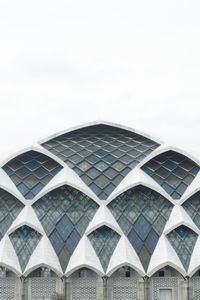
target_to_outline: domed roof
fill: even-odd
[[[14,154],[4,161],[0,170],[0,201],[2,209],[0,213],[0,221],[3,225],[0,234],[0,255],[1,263],[9,265],[17,274],[21,273],[26,275],[40,265],[48,266],[60,276],[64,274],[68,275],[85,265],[101,275],[106,274],[111,275],[116,269],[124,264],[129,265],[142,275],[150,275],[165,264],[171,265],[183,274],[193,274],[198,267],[195,263],[195,257],[198,252],[196,248],[199,243],[200,225],[198,219],[200,180],[198,160],[181,150],[167,145],[139,131],[116,124],[105,122],[96,122],[87,124],[58,133]],[[6,256],[5,242],[13,255],[10,261]],[[154,259],[159,252],[159,260]],[[41,255],[39,263],[38,256],[41,251]],[[86,259],[90,253],[90,260]]]

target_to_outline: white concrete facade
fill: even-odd
[[[84,298],[84,300],[104,300],[114,300],[115,288],[115,279],[109,280],[122,266],[128,266],[137,274],[127,279],[127,287],[125,282],[119,283],[119,289],[126,287],[127,290],[136,284],[137,298],[126,298],[127,300],[136,299],[160,299],[154,290],[159,288],[159,279],[155,275],[161,269],[168,266],[176,271],[179,275],[167,277],[166,284],[160,283],[162,289],[172,289],[172,300],[199,299],[194,297],[196,286],[192,279],[194,275],[200,268],[200,230],[182,205],[193,195],[200,191],[200,171],[180,199],[175,200],[154,180],[140,168],[153,158],[167,151],[172,151],[182,154],[200,166],[200,160],[181,150],[165,144],[141,132],[120,125],[102,121],[87,124],[58,133],[50,137],[41,140],[28,148],[19,151],[10,156],[0,164],[0,188],[17,198],[24,206],[0,241],[0,266],[4,267],[13,272],[14,284],[14,299],[39,299],[45,299],[43,295],[33,297],[31,287],[41,285],[32,279],[30,273],[42,267],[48,268],[54,272],[53,277],[49,277],[55,292],[65,293],[69,300],[77,300],[79,296],[73,296],[73,285],[77,289],[78,278],[73,279],[73,274],[84,268],[90,269],[96,277],[90,280],[91,289],[95,290],[94,298]],[[97,196],[80,178],[71,168],[58,157],[42,147],[43,143],[68,132],[100,124],[120,128],[135,133],[157,142],[161,145],[144,158],[137,166],[133,168],[109,196],[106,200],[100,200]],[[96,212],[70,258],[65,270],[62,269],[56,253],[41,223],[34,210],[32,205],[48,193],[65,185],[74,188],[86,195],[99,206]],[[137,186],[144,186],[156,192],[169,201],[173,207],[169,218],[154,250],[146,272],[138,255],[107,206],[121,194]],[[51,158],[62,166],[62,170],[31,200],[25,199],[8,175],[4,171],[2,167],[11,160],[28,151],[36,151]],[[25,269],[21,268],[18,257],[9,236],[19,228],[26,225],[41,234],[41,238],[30,257]],[[103,226],[107,226],[119,235],[119,241],[108,263],[108,267],[105,271],[88,237],[93,232]],[[184,267],[178,255],[168,240],[166,236],[181,226],[186,226],[198,236],[192,252],[188,270]],[[43,285],[47,284],[48,278],[45,278]],[[1,298],[1,283],[0,279],[0,300]],[[51,299],[47,294],[47,299]]]

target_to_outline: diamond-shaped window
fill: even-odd
[[[181,225],[169,233],[167,234],[167,238],[179,257],[182,263],[186,270],[187,272],[190,261],[193,250],[198,236],[197,233],[196,233],[189,228],[183,225]]]
[[[91,199],[87,196],[81,192],[69,186],[65,185],[54,190],[48,193],[40,199],[33,204],[33,208],[41,223],[59,259],[62,268],[64,272],[68,263],[69,259],[85,231],[89,223],[92,219],[98,209],[98,205]]]
[[[106,226],[102,226],[94,231],[88,235],[88,237],[96,253],[99,258],[103,268],[105,272],[106,270],[108,265],[111,257],[117,245],[120,238],[119,234],[114,231],[110,228]]]
[[[108,204],[108,207],[131,244],[140,258],[143,267],[147,270],[149,261],[154,250],[161,235],[171,212],[173,205],[166,199],[158,193],[146,187],[141,186],[137,186],[121,194]]]
[[[12,195],[6,191],[2,189],[0,189],[0,239],[2,238],[9,228],[12,223],[16,218],[18,215],[22,210],[24,206],[19,200]]]
[[[14,158],[3,166],[3,169],[11,179],[14,183],[20,192],[26,199],[30,200],[34,198],[43,188],[62,168],[62,166],[51,158],[41,153],[34,151],[29,151]]]
[[[30,258],[30,257],[38,244],[41,238],[41,234],[30,227],[25,225],[17,229],[12,233],[9,236],[14,248],[19,260],[19,262],[21,266],[22,271],[24,271],[27,264]]]
[[[160,154],[149,161],[141,168],[144,172],[154,179],[158,184],[162,186],[167,193],[175,200],[180,199],[184,193],[187,188],[191,183],[193,181],[199,170],[199,166],[193,161],[187,157],[181,154],[174,151],[167,151],[167,152]],[[195,170],[195,172],[192,171]]]
[[[62,135],[51,140],[43,144],[42,146],[67,163],[69,167],[73,169],[92,190],[101,200],[105,200],[123,179],[133,168],[159,145],[155,142],[137,134],[123,129],[101,124],[82,128]],[[98,184],[102,180],[98,180],[100,176],[104,175],[109,181],[107,185]]]

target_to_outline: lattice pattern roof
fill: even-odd
[[[159,146],[157,143],[138,134],[122,129],[106,125],[94,125],[64,134],[44,143],[42,146],[61,159],[78,174],[81,178],[92,190],[100,199],[104,200],[110,195],[115,188],[130,171],[133,168],[142,160],[156,148]]]
[[[111,257],[115,249],[120,238],[119,234],[114,231],[108,227],[106,226],[102,226],[91,233],[88,237],[91,243],[95,250],[95,251],[99,258],[103,268],[105,272],[107,268]]]
[[[9,228],[12,223],[20,213],[24,206],[19,200],[9,193],[2,189],[0,189],[0,239],[2,238]]]
[[[39,149],[24,152],[9,160],[2,168],[0,175],[0,263],[10,266],[18,276],[27,275],[29,271],[40,264],[44,264],[55,270],[59,276],[69,275],[78,268],[86,265],[97,272],[101,276],[109,274],[120,265],[124,264],[134,267],[142,276],[151,274],[166,262],[172,264],[182,275],[191,274],[198,267],[200,222],[200,203],[199,166],[190,158],[167,146],[166,151],[156,156],[153,151],[159,147],[159,143],[140,134],[111,125],[98,124],[71,131],[52,138],[39,146],[35,145],[32,149]],[[169,194],[168,200],[160,194],[162,190],[156,182]],[[188,191],[182,201],[177,201],[175,206],[173,199],[180,199],[189,185]],[[146,162],[140,170],[137,165],[145,158]],[[103,202],[97,199],[105,200],[112,193],[112,199]],[[173,212],[180,212],[176,222],[172,221],[178,215]],[[54,178],[63,167],[63,172]],[[124,178],[123,183],[113,192]],[[164,144],[156,153],[164,149]],[[42,196],[37,195],[43,189]],[[60,159],[66,163],[59,164]],[[188,199],[184,198],[195,193]],[[7,256],[7,251],[13,255]],[[87,186],[94,192],[90,192]]]
[[[189,228],[185,226],[182,225],[172,231],[168,234],[167,233],[167,237],[169,241],[175,250],[179,257],[182,263],[186,270],[188,270],[189,265],[191,256],[197,239],[198,235]]]
[[[140,186],[131,189],[123,193],[111,202],[108,206],[113,215],[124,232],[128,238],[130,242],[139,256],[145,270],[147,270],[148,265],[152,254],[157,244],[159,238],[162,233],[167,220],[168,220],[170,214],[173,206],[170,202],[156,192],[142,186]]]
[[[186,211],[192,219],[197,227],[200,229],[200,192],[197,192],[186,201],[182,204],[182,205]]]
[[[39,242],[41,238],[41,234],[33,229],[25,225],[10,234],[10,239],[17,254],[22,271],[24,271],[27,264],[34,250]]]
[[[33,204],[33,207],[59,259],[63,270],[64,272],[73,252],[94,215],[98,208],[98,205],[92,200],[81,192],[71,187],[67,186],[62,186],[50,192]]]
[[[14,158],[4,165],[3,169],[8,175],[14,183],[18,189],[25,198],[29,200],[33,199],[54,176],[62,169],[61,165],[51,158],[41,153],[34,151],[29,151]]]
[[[181,154],[174,151],[168,151],[153,158],[145,164],[141,169],[150,176],[175,200],[180,199],[189,185],[190,185],[199,171],[199,166],[193,161],[187,157]]]

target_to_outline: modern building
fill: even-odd
[[[61,132],[42,140],[37,143],[10,156],[0,164],[0,299],[31,300],[48,300],[56,292],[66,295],[68,300],[173,300],[200,299],[200,160],[184,151],[168,145],[139,131],[116,124],[105,122],[94,122]]]

